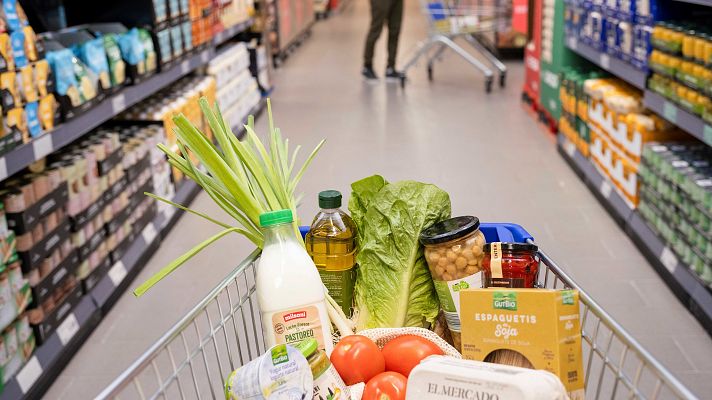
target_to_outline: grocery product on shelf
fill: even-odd
[[[241,42],[230,45],[211,61],[208,67],[208,73],[215,78],[217,90],[216,99],[221,108],[223,116],[229,123],[235,134],[239,132],[248,115],[256,108],[261,99],[261,93],[258,85],[250,70],[250,55],[245,43]]]
[[[664,142],[646,144],[640,171],[641,182],[641,201],[639,205],[639,211],[641,215],[676,254],[707,285],[712,285],[712,150],[703,144],[692,142]]]
[[[56,119],[55,115],[56,105],[51,87],[48,67],[43,42],[37,38],[33,29],[28,23],[27,17],[18,2],[8,0],[3,3],[5,12],[0,18],[3,27],[0,33],[0,106],[2,107],[3,123],[0,127],[0,154],[7,152],[53,128]]]
[[[214,7],[216,7],[215,13],[220,25],[224,30],[247,20],[254,14],[254,0],[229,0],[227,1],[214,2]]]
[[[474,287],[483,287],[482,262],[484,256],[483,249],[485,241],[484,236],[479,230],[480,220],[471,216],[464,216],[449,219],[432,225],[424,230],[420,236],[420,241],[425,247],[425,255],[440,303],[442,308],[456,348],[460,350],[460,291]]]
[[[497,362],[504,359],[516,360],[520,367],[530,365],[534,368],[548,371],[559,377],[571,399],[584,399],[583,357],[581,351],[581,325],[579,313],[579,293],[573,290],[523,289],[472,289],[461,293],[462,325],[462,349],[463,357],[471,360]]]
[[[269,346],[282,343],[291,344],[307,338],[315,338],[319,343],[319,348],[330,354],[333,348],[331,337],[330,321],[327,311],[323,285],[314,263],[293,233],[292,223],[293,219],[291,210],[278,210],[260,215],[260,225],[264,231],[265,241],[256,276],[257,295],[261,310],[265,340]],[[289,290],[298,286],[298,291]]]
[[[318,269],[322,281],[330,294],[340,306],[347,316],[351,314],[354,284],[356,277],[356,227],[353,221],[345,212],[340,209],[342,197],[340,192],[333,190],[320,192],[318,197],[320,210],[313,220],[305,239],[306,248]]]

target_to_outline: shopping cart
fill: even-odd
[[[97,399],[215,399],[224,397],[224,380],[230,372],[265,352],[255,286],[256,264],[260,253],[256,250],[222,281],[211,292],[143,354],[99,395]],[[539,285],[548,288],[574,288],[580,291],[586,399],[695,399],[694,395],[644,349],[556,264],[544,252],[538,251],[542,266],[539,270]],[[481,229],[488,241],[502,241],[533,242],[533,238],[521,226],[513,224],[482,224]]]
[[[499,81],[500,87],[504,87],[506,82],[506,66],[491,53],[481,42],[481,35],[506,30],[511,19],[511,7],[500,5],[498,0],[420,0],[422,13],[426,16],[429,25],[428,38],[418,43],[417,49],[403,68],[404,75],[401,79],[401,86],[405,86],[406,78],[405,74],[422,56],[427,56],[427,65],[428,79],[433,80],[433,63],[440,58],[446,48],[450,48],[485,75],[485,88],[487,92],[491,92],[494,78],[492,70],[477,58],[465,50],[454,41],[458,38],[462,38],[495,67],[499,72]]]

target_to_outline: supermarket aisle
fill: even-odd
[[[368,23],[367,0],[355,0],[345,13],[315,26],[312,36],[276,73],[276,89],[273,99],[277,124],[291,141],[309,149],[325,136],[327,142],[300,186],[306,196],[299,214],[306,224],[316,212],[316,192],[331,187],[348,194],[350,182],[378,172],[390,180],[411,179],[435,183],[450,193],[454,214],[474,214],[486,221],[516,221],[528,228],[542,246],[631,333],[697,394],[712,393],[712,341],[671,293],[631,243],[556,152],[552,140],[540,131],[518,104],[523,71],[520,64],[510,64],[509,87],[484,96],[482,77],[451,53],[435,69],[435,83],[427,83],[423,65],[411,73],[411,83],[404,92],[395,86],[363,84],[359,76],[362,42]],[[139,300],[126,293],[46,394],[48,399],[71,399],[92,397],[108,384],[252,250],[246,239],[229,237],[210,248]],[[134,286],[217,229],[198,218],[184,216],[136,281]],[[401,45],[401,62],[424,33],[425,24],[414,1],[410,0],[407,8]],[[192,207],[219,215],[207,196],[201,194]],[[382,36],[374,66],[383,74],[385,41]],[[267,119],[261,118],[258,125],[264,127]]]

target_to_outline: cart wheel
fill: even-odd
[[[485,85],[486,93],[491,93],[493,84],[493,79],[490,77],[488,77]]]
[[[433,81],[433,69],[432,65],[428,65],[427,70],[428,75],[428,79],[429,81]]]
[[[400,79],[400,84],[401,88],[405,89],[406,78],[404,74]]]
[[[506,86],[506,72],[501,72],[500,76],[499,77],[499,85],[502,89],[503,88]]]

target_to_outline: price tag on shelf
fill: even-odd
[[[120,93],[118,94],[112,98],[112,110],[114,114],[117,114],[121,112],[126,109],[126,101],[124,93]]]
[[[45,134],[33,140],[32,143],[34,154],[35,160],[39,160],[49,154],[53,151],[53,145],[52,138],[51,134]]]
[[[7,169],[7,163],[5,157],[0,157],[0,181],[5,179],[6,178],[8,174]]]
[[[181,73],[183,74],[187,74],[189,71],[190,73],[190,64],[188,60],[184,60],[180,65]]]
[[[74,336],[79,329],[79,324],[75,315],[72,313],[57,327],[57,331],[60,341],[64,347]]]
[[[611,184],[607,181],[609,180],[604,179],[601,184],[599,189],[601,194],[602,194],[605,199],[609,199],[611,195],[613,189]]]
[[[674,253],[669,247],[665,246],[661,252],[659,258],[662,264],[672,273],[674,273],[678,263],[677,257]]]
[[[118,286],[123,280],[127,276],[127,272],[126,268],[121,260],[120,260],[115,263],[113,267],[109,270],[108,275],[114,286],[114,287],[118,287]]]
[[[204,64],[208,62],[209,58],[209,52],[208,50],[204,50],[201,54],[201,62]]]
[[[677,122],[677,112],[678,110],[676,106],[668,101],[664,101],[663,108],[663,117],[671,122],[676,124]]]
[[[577,38],[572,36],[573,37],[568,37],[568,46],[573,50],[577,50]]]
[[[16,379],[18,383],[23,394],[27,393],[41,375],[43,371],[41,366],[36,356],[33,356],[25,365],[16,375]]]
[[[600,66],[604,69],[608,70],[610,67],[610,57],[609,55],[605,53],[601,53],[600,55],[599,62]]]
[[[567,139],[563,147],[568,156],[572,158],[575,156],[576,148],[575,144]]]
[[[704,142],[710,146],[712,146],[712,126],[705,124],[703,130],[703,138]]]
[[[157,236],[157,232],[153,224],[154,223],[150,223],[143,229],[142,234],[142,236],[144,240],[147,245],[153,242],[156,236]]]

